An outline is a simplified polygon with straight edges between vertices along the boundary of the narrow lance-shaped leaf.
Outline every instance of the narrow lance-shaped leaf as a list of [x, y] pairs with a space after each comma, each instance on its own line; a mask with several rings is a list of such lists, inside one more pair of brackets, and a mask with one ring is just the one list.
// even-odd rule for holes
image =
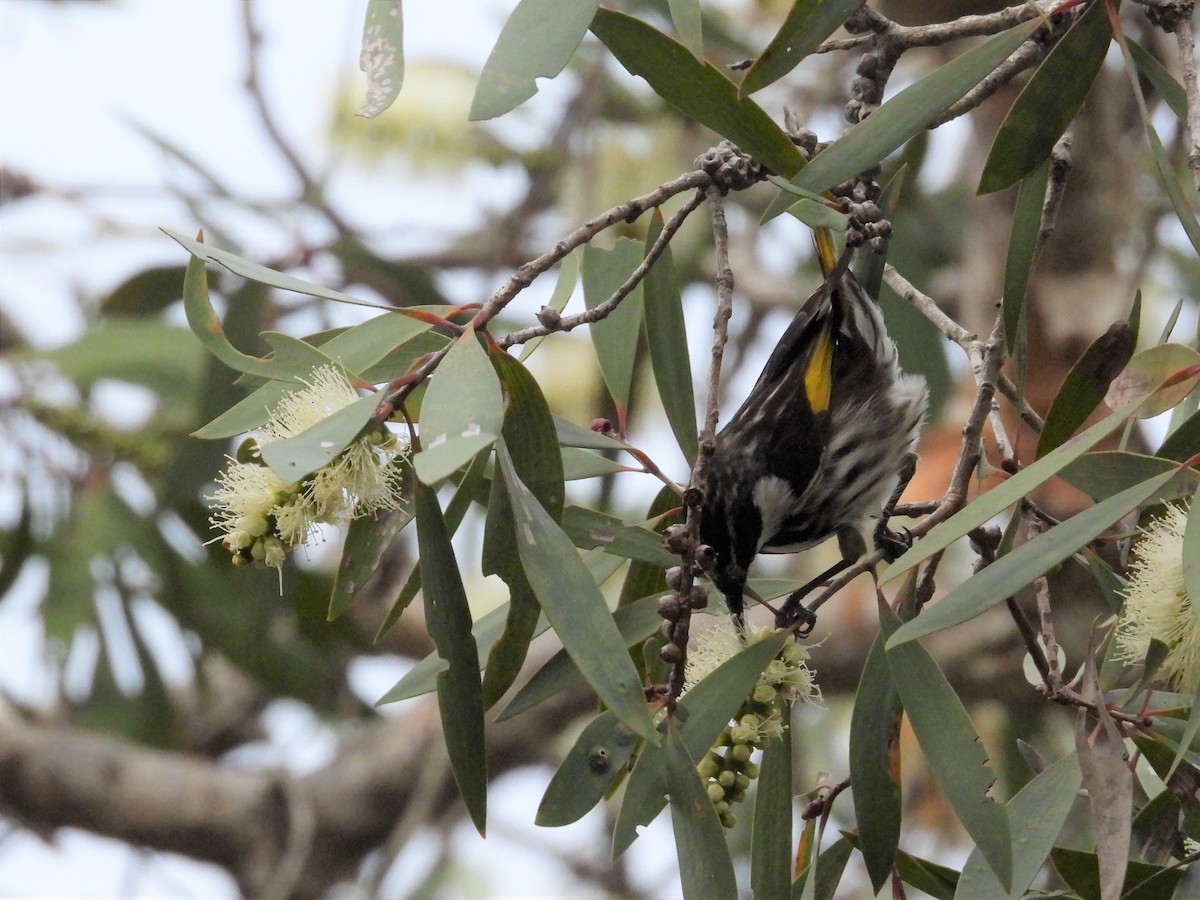
[[[794, 184], [807, 190], [821, 192], [873, 166], [924, 129], [930, 121], [969, 91], [1019, 47], [1041, 24], [1033, 19], [997, 35], [939, 68], [935, 72], [897, 94], [815, 157], [793, 180]], [[781, 197], [776, 199], [762, 216], [764, 220], [782, 212], [793, 200]]]
[[1005, 188], [1019, 181], [1041, 162], [1049, 157], [1055, 143], [1073, 119], [1086, 98], [1101, 68], [1112, 34], [1104, 3], [1092, 3], [1051, 50], [1017, 97], [996, 135], [981, 177], [978, 193], [985, 194]]
[[[399, 533], [413, 518], [412, 507], [403, 509], [390, 509], [354, 518], [348, 527], [331, 593], [327, 618], [330, 622], [340, 616], [355, 598], [379, 566], [385, 551]], [[407, 481], [405, 496], [410, 495], [412, 485], [411, 468], [405, 466]]]
[[[270, 378], [299, 382], [316, 367], [327, 364], [333, 365], [334, 361], [318, 350], [293, 339], [289, 341], [280, 336], [280, 347], [293, 352], [284, 359], [255, 357], [237, 350], [227, 338], [210, 299], [205, 264], [202, 258], [194, 255], [186, 266], [183, 295], [185, 315], [192, 331], [206, 348], [220, 361], [235, 370]], [[308, 349], [301, 359], [298, 345]]]
[[456, 784], [476, 827], [482, 835], [486, 827], [486, 801], [487, 781], [483, 710], [478, 653], [472, 631], [472, 618], [445, 522], [434, 489], [422, 485], [417, 487], [415, 501], [418, 543], [422, 566], [422, 581], [427, 629], [448, 669], [437, 675], [438, 699], [446, 745]]
[[864, 664], [853, 706], [849, 739], [852, 794], [863, 859], [874, 889], [877, 894], [891, 874], [900, 837], [901, 811], [900, 756], [899, 732], [903, 711], [884, 648], [886, 636], [882, 631], [876, 638]]
[[1041, 457], [1067, 440], [1095, 410], [1103, 400], [1111, 383], [1130, 361], [1135, 348], [1137, 333], [1128, 321], [1117, 321], [1092, 343], [1068, 373], [1046, 416], [1044, 428], [1039, 438], [1037, 455]]
[[[486, 455], [480, 454], [464, 473], [452, 499], [445, 511], [444, 519], [452, 537], [457, 530], [468, 508], [476, 496], [483, 479], [488, 460]], [[416, 596], [421, 584], [421, 564], [419, 558], [413, 566], [408, 579], [400, 591], [387, 615], [379, 627], [376, 636], [377, 641], [393, 627]]]
[[712, 64], [699, 62], [686, 47], [632, 16], [601, 7], [597, 11], [590, 28], [630, 73], [644, 78], [658, 95], [694, 120], [727, 138], [775, 172], [785, 177], [791, 177], [804, 166], [804, 158], [786, 134], [770, 116], [751, 100], [738, 98], [738, 87]]
[[[510, 502], [503, 478], [494, 477], [485, 530], [482, 562], [485, 574], [499, 574], [509, 587], [510, 607], [504, 632], [492, 649], [484, 679], [484, 704], [491, 707], [511, 686], [522, 666], [540, 614], [540, 608], [523, 570], [517, 548]], [[490, 355], [509, 399], [501, 436], [519, 476], [553, 519], [560, 518], [564, 494], [562, 461], [551, 415], [538, 383], [521, 364], [496, 346]]]
[[371, 0], [367, 5], [360, 57], [360, 69], [366, 74], [368, 82], [366, 97], [356, 114], [368, 118], [373, 118], [388, 108], [398, 96], [404, 77], [403, 28], [402, 0]]
[[[763, 744], [760, 775], [754, 804], [751, 840], [751, 890], [755, 897], [787, 897], [790, 891], [792, 871], [792, 850], [791, 843], [793, 812], [792, 765], [792, 730], [789, 724], [779, 739], [771, 739]], [[785, 723], [789, 723], [791, 710], [789, 705], [777, 700], [778, 711]]]
[[604, 711], [586, 726], [556, 771], [538, 807], [535, 823], [543, 827], [563, 826], [577, 821], [598, 804], [623, 770], [640, 739], [609, 711]]
[[[497, 721], [504, 721], [533, 707], [574, 683], [580, 676], [579, 668], [566, 650], [560, 650], [553, 655], [521, 688], [496, 718]], [[625, 645], [630, 646], [640, 643], [655, 632], [662, 623], [657, 613], [659, 596], [651, 594], [615, 611], [613, 620]]]
[[1019, 835], [1014, 835], [1013, 854], [1013, 879], [1010, 891], [1005, 891], [984, 861], [977, 847], [973, 850], [964, 867], [957, 888], [958, 896], [980, 900], [1018, 900], [1023, 897], [1047, 858], [1075, 802], [1082, 780], [1077, 756], [1072, 753], [1063, 757], [1033, 778], [1006, 804], [1009, 820], [1021, 829]]
[[1186, 90], [1154, 56], [1137, 42], [1126, 38], [1126, 42], [1132, 58], [1141, 74], [1153, 85], [1181, 124], [1186, 124], [1188, 118]]
[[448, 476], [492, 444], [501, 431], [504, 413], [504, 400], [497, 375], [475, 332], [468, 330], [463, 333], [441, 362], [431, 380], [422, 404], [420, 424], [421, 450], [413, 459], [416, 472], [422, 483], [433, 484]]
[[485, 64], [470, 110], [470, 120], [476, 121], [498, 117], [514, 109], [537, 92], [536, 77], [554, 78], [563, 70], [581, 41], [599, 4], [599, 0], [521, 0], [510, 16]]
[[1150, 378], [1110, 415], [1055, 449], [997, 487], [977, 498], [949, 519], [937, 526], [912, 548], [889, 566], [880, 576], [881, 583], [888, 582], [937, 553], [1019, 500], [1121, 426], [1130, 417], [1136, 415], [1158, 387], [1174, 376]]
[[1010, 356], [1015, 356], [1025, 328], [1025, 309], [1027, 289], [1041, 231], [1041, 221], [1050, 172], [1050, 159], [1036, 167], [1022, 179], [1014, 209], [1006, 258], [1002, 307], [1007, 348]]
[[[963, 826], [974, 840], [1001, 884], [1007, 887], [1012, 881], [1012, 854], [1009, 821], [1004, 809], [986, 794], [995, 780], [988, 768], [986, 754], [966, 710], [936, 663], [919, 643], [909, 641], [888, 650], [887, 657], [903, 706], [930, 767]], [[901, 622], [887, 606], [880, 604], [883, 631], [893, 637]]]
[[954, 589], [920, 616], [905, 624], [889, 641], [888, 650], [914, 639], [970, 620], [1000, 602], [1065, 560], [1164, 487], [1177, 472], [1173, 469], [1126, 490], [1076, 515], [1038, 536], [990, 565]]
[[668, 0], [669, 9], [675, 29], [681, 41], [698, 61], [703, 62], [704, 54], [702, 27], [702, 14], [699, 0]]
[[732, 861], [720, 821], [673, 719], [669, 719], [663, 751], [682, 888], [685, 900], [708, 900], [719, 897], [737, 897], [737, 887]]
[[297, 483], [331, 462], [341, 454], [361, 433], [378, 408], [378, 397], [370, 393], [299, 433], [285, 439], [261, 445], [261, 457], [286, 483]]
[[641, 683], [606, 605], [604, 598], [567, 537], [517, 475], [511, 457], [502, 443], [497, 446], [497, 456], [512, 505], [514, 521], [518, 534], [517, 547], [526, 578], [560, 639], [597, 695], [633, 731], [655, 745], [659, 740], [646, 706]]
[[740, 96], [746, 96], [767, 86], [790, 72], [840, 26], [862, 4], [864, 0], [795, 0], [782, 26], [766, 48], [759, 54], [740, 85]]
[[[1182, 190], [1178, 176], [1164, 148], [1155, 128], [1137, 76], [1136, 65], [1114, 10], [1110, 16], [1113, 32], [1125, 58], [1127, 72], [1138, 105], [1147, 139], [1160, 181], [1170, 200], [1178, 220], [1194, 249], [1200, 254], [1200, 223], [1188, 195]], [[1106, 11], [1109, 4], [1105, 3]]]
[[[620, 306], [603, 318], [588, 325], [604, 380], [616, 406], [620, 426], [623, 433], [632, 393], [633, 376], [642, 317], [643, 290], [640, 284], [625, 297]], [[608, 300], [643, 260], [643, 249], [640, 243], [629, 238], [620, 238], [611, 250], [605, 250], [590, 244], [584, 249], [583, 270], [583, 284], [585, 304], [589, 310]]]
[[[653, 372], [660, 397], [674, 436], [686, 460], [694, 461], [698, 454], [696, 414], [690, 358], [680, 290], [670, 251], [669, 245], [647, 274], [644, 283], [644, 315], [647, 339]], [[664, 228], [661, 211], [655, 209], [646, 240], [647, 251]]]
[[342, 303], [367, 307], [402, 315], [406, 312], [381, 304], [361, 300], [350, 295], [310, 283], [296, 277], [279, 272], [249, 261], [233, 253], [206, 244], [201, 240], [194, 240], [178, 232], [162, 227], [163, 232], [180, 244], [196, 258], [213, 262], [244, 278], [272, 287]]

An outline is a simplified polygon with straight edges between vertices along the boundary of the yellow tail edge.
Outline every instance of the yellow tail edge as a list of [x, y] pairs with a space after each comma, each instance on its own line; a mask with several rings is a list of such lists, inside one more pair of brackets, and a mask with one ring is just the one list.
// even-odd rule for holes
[[823, 276], [828, 277], [835, 268], [838, 261], [838, 252], [832, 232], [827, 227], [819, 227], [814, 230], [814, 242]]

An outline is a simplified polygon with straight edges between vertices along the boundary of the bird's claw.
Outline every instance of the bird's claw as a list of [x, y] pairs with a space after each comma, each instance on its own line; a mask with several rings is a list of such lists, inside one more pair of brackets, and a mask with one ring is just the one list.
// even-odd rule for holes
[[877, 550], [882, 553], [887, 562], [893, 562], [910, 549], [913, 543], [913, 536], [907, 528], [903, 528], [898, 532], [891, 529], [883, 522], [874, 531], [874, 543]]
[[793, 594], [785, 602], [776, 616], [776, 628], [793, 628], [797, 637], [803, 638], [809, 636], [812, 632], [817, 620], [816, 614], [802, 603], [799, 596]]

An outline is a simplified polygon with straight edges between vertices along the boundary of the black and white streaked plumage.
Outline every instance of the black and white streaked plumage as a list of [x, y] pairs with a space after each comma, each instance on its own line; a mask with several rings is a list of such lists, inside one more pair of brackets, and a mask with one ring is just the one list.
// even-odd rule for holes
[[864, 547], [863, 531], [888, 503], [907, 465], [909, 472], [928, 398], [924, 378], [901, 372], [895, 345], [888, 335], [879, 309], [843, 263], [834, 265], [830, 244], [818, 245], [828, 275], [820, 288], [804, 303], [778, 343], [746, 401], [718, 435], [709, 468], [705, 503], [702, 511], [701, 538], [717, 552], [710, 575], [737, 619], [742, 618], [747, 570], [758, 553], [791, 553], [808, 548], [835, 534], [848, 546]]

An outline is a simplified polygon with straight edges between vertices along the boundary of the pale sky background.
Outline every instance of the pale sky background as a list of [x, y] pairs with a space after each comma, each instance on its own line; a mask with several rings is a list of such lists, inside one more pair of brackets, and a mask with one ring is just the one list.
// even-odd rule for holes
[[[263, 135], [241, 85], [245, 59], [238, 0], [116, 0], [107, 3], [0, 0], [0, 165], [58, 191], [104, 189], [86, 208], [100, 211], [120, 227], [112, 229], [67, 196], [39, 196], [0, 210], [0, 306], [41, 346], [58, 346], [78, 336], [84, 327], [75, 297], [98, 297], [149, 263], [179, 264], [186, 258], [180, 248], [156, 230], [160, 225], [187, 232], [197, 223], [164, 188], [195, 185], [194, 179], [131, 127], [136, 122], [189, 151], [249, 200], [291, 195], [294, 183]], [[317, 164], [329, 158], [327, 131], [332, 97], [346, 78], [364, 83], [356, 65], [366, 0], [254, 0], [255, 15], [266, 45], [260, 62], [268, 100], [286, 135]], [[221, 870], [176, 857], [140, 855], [122, 844], [64, 830], [48, 845], [20, 831], [0, 836], [0, 897], [234, 897], [234, 886]], [[591, 855], [609, 843], [598, 813], [567, 829], [534, 829], [533, 805], [550, 774], [508, 776], [494, 785], [487, 842], [465, 825], [455, 844], [463, 861], [486, 880], [462, 896], [560, 896], [574, 881], [565, 869], [549, 862], [541, 847]], [[482, 203], [504, 204], [505, 180], [489, 173], [489, 201], [471, 172], [461, 182], [374, 180], [356, 162], [352, 174], [335, 182], [332, 194], [355, 224], [384, 229], [408, 248], [436, 245], [438, 234], [467, 227]], [[478, 72], [512, 3], [505, 0], [410, 1], [405, 7], [407, 58], [450, 60]], [[33, 585], [0, 603], [0, 686], [26, 699], [46, 694], [49, 686], [39, 681], [37, 613]], [[284, 702], [269, 710], [270, 744], [241, 753], [246, 763], [312, 768], [324, 762], [333, 748], [332, 735], [297, 704]], [[674, 851], [662, 821], [632, 849], [639, 882], [648, 889], [674, 891]], [[362, 666], [356, 674], [363, 696], [373, 701], [394, 683], [401, 670], [382, 659]], [[244, 220], [238, 236], [265, 258], [289, 248], [279, 229]], [[420, 879], [433, 860], [433, 844], [416, 839], [397, 865], [408, 885]]]

